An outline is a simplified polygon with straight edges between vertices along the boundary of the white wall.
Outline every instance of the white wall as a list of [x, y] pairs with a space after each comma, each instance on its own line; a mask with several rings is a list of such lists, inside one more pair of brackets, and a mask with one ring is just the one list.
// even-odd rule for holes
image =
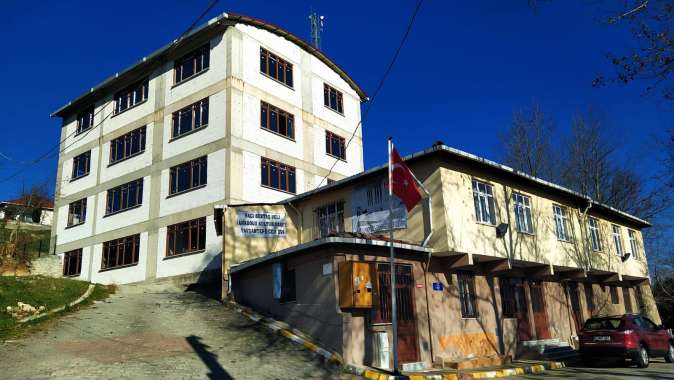
[[98, 219], [95, 233], [102, 233], [146, 221], [149, 219], [149, 213], [151, 180], [149, 176], [145, 176], [143, 182], [143, 190], [142, 205], [138, 207], [107, 216], [105, 214], [107, 198], [107, 190], [100, 192], [96, 206], [98, 210]]
[[142, 153], [109, 166], [110, 162], [110, 141], [109, 141], [102, 145], [101, 168], [100, 182], [106, 182], [112, 180], [128, 173], [142, 169], [152, 164], [152, 156], [153, 148], [152, 143], [153, 139], [154, 127], [154, 123], [149, 123], [146, 127], [146, 132], [145, 151]]
[[63, 162], [61, 183], [60, 196], [66, 196], [95, 186], [98, 168], [98, 154], [100, 147], [95, 147], [91, 149], [90, 164], [90, 172], [85, 176], [79, 178], [71, 182], [73, 163], [73, 157]]
[[57, 225], [58, 244], [66, 243], [86, 238], [93, 234], [94, 202], [95, 197], [90, 195], [87, 199], [87, 206], [85, 222], [80, 225], [69, 227], [67, 227], [69, 207], [69, 203], [59, 207], [57, 216], [58, 220], [56, 221]]
[[[121, 284], [141, 281], [145, 280], [148, 240], [148, 233], [143, 231], [140, 235], [140, 241], [139, 260], [137, 264], [133, 266], [116, 269], [108, 270], [101, 272], [102, 256], [102, 248], [103, 244], [97, 244], [93, 246], [93, 260], [92, 281], [97, 283], [108, 284]], [[85, 268], [83, 265], [83, 273]]]
[[[254, 202], [276, 202], [290, 197], [295, 195], [272, 189], [261, 186], [261, 179], [260, 156], [250, 152], [243, 152], [243, 196], [245, 201]], [[304, 182], [304, 171], [300, 169], [296, 169], [296, 188], [297, 194], [301, 193], [305, 191]]]

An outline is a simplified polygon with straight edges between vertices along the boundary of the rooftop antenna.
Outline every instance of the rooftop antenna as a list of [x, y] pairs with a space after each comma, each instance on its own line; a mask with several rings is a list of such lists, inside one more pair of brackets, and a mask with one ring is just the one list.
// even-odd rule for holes
[[324, 16], [320, 16], [315, 12], [312, 11], [309, 16], [311, 32], [311, 44], [316, 48], [320, 50], [321, 48], [321, 34], [323, 31], [324, 20]]

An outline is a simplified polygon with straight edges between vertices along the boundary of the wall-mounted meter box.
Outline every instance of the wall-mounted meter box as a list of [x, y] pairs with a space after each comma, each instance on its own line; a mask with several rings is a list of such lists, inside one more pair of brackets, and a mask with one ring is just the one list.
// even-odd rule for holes
[[340, 308], [371, 308], [373, 305], [374, 294], [376, 289], [376, 276], [372, 274], [374, 266], [370, 263], [366, 262], [348, 261], [346, 262], [340, 262], [338, 268], [339, 294], [339, 300]]

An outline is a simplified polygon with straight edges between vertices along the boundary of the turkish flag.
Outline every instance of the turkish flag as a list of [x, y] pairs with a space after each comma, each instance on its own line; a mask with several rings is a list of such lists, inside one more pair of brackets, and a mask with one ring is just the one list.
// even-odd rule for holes
[[396, 149], [392, 148], [392, 156], [390, 160], [392, 184], [392, 192], [401, 199], [405, 205], [408, 212], [422, 199], [422, 193], [413, 175], [408, 167], [402, 159]]

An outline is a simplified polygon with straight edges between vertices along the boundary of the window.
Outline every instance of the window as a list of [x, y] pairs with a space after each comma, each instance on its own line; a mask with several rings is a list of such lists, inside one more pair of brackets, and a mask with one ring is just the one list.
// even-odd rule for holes
[[134, 156], [144, 152], [146, 143], [146, 127], [144, 126], [110, 141], [110, 152], [109, 163], [112, 164]]
[[201, 157], [179, 165], [170, 168], [170, 186], [169, 193], [170, 195], [183, 192], [195, 188], [202, 186], [207, 184], [207, 156], [203, 156]]
[[91, 150], [81, 154], [73, 158], [73, 165], [72, 170], [71, 181], [85, 176], [90, 173], [90, 164]]
[[593, 284], [591, 283], [585, 283], [584, 286], [585, 299], [587, 308], [590, 315], [594, 313], [595, 308], [594, 299]]
[[615, 286], [610, 286], [610, 293], [611, 303], [614, 304], [619, 304], [619, 300], [618, 296], [617, 287]]
[[515, 318], [518, 314], [522, 315], [522, 314], [526, 315], [527, 311], [527, 304], [525, 301], [525, 294], [521, 279], [509, 278], [500, 278], [499, 283], [502, 304], [503, 318]]
[[343, 115], [343, 96], [341, 92], [330, 86], [324, 83], [324, 105], [329, 108]]
[[293, 65], [274, 54], [261, 47], [260, 50], [260, 72], [292, 88], [293, 86]]
[[566, 208], [558, 205], [553, 205], [553, 211], [555, 223], [556, 237], [557, 235], [558, 240], [567, 241], [571, 241], [570, 233], [568, 217]]
[[612, 229], [613, 239], [616, 251], [616, 255], [621, 256], [623, 255], [623, 247], [622, 242], [621, 231], [620, 227], [616, 225], [612, 225]]
[[107, 192], [106, 215], [108, 215], [123, 211], [141, 205], [142, 203], [143, 183], [143, 179], [141, 178], [108, 190]]
[[114, 97], [115, 103], [114, 114], [118, 114], [139, 104], [147, 100], [149, 81], [147, 78], [142, 81], [134, 84], [116, 93]]
[[342, 160], [346, 160], [346, 148], [345, 139], [331, 132], [326, 130], [326, 153], [331, 156], [336, 157]]
[[81, 272], [82, 258], [82, 249], [77, 249], [72, 251], [66, 252], [64, 253], [63, 270], [63, 276], [79, 276]]
[[167, 229], [167, 247], [166, 256], [174, 256], [188, 253], [197, 252], [205, 250], [206, 242], [206, 217], [200, 218], [168, 226]]
[[86, 217], [86, 212], [87, 198], [83, 198], [83, 199], [73, 202], [69, 204], [69, 210], [68, 215], [67, 226], [73, 226], [85, 223]]
[[475, 287], [473, 274], [469, 272], [458, 272], [458, 278], [459, 294], [461, 306], [461, 313], [463, 318], [476, 318], [477, 316]]
[[634, 287], [637, 304], [637, 306], [639, 310], [639, 312], [642, 312], [645, 308], [645, 302], [642, 291], [641, 286], [638, 285]]
[[295, 194], [296, 190], [295, 174], [296, 170], [294, 167], [287, 165], [262, 157], [261, 160], [261, 184], [260, 185]]
[[637, 248], [636, 233], [634, 230], [628, 230], [628, 237], [630, 245], [631, 252], [635, 259], [639, 259], [640, 258], [639, 253]]
[[79, 134], [90, 129], [93, 125], [94, 115], [94, 108], [95, 107], [91, 106], [77, 116], [76, 134]]
[[632, 313], [634, 312], [629, 292], [629, 288], [625, 287], [622, 288], [625, 311], [627, 313]]
[[273, 281], [273, 295], [274, 299], [278, 299], [281, 303], [296, 301], [296, 288], [295, 269], [288, 269], [286, 263], [272, 263]]
[[589, 228], [591, 244], [593, 251], [601, 251], [602, 247], [601, 246], [601, 242], [599, 236], [598, 220], [595, 218], [589, 217], [588, 222], [588, 228]]
[[515, 212], [516, 224], [517, 231], [531, 234], [533, 233], [533, 229], [531, 213], [531, 202], [530, 197], [522, 195], [518, 193], [513, 193], [513, 200]]
[[209, 111], [209, 102], [208, 98], [205, 98], [180, 110], [172, 113], [172, 138], [176, 138], [190, 132], [198, 130], [207, 126], [208, 125]]
[[102, 270], [134, 265], [138, 264], [139, 257], [140, 239], [140, 235], [136, 234], [122, 238], [109, 241], [103, 243]]
[[198, 49], [175, 61], [174, 68], [174, 83], [177, 84], [202, 72], [209, 68], [210, 44], [206, 44]]
[[340, 201], [325, 205], [316, 209], [314, 214], [315, 220], [314, 226], [318, 229], [317, 237], [325, 237], [335, 233], [344, 232], [344, 201]]
[[294, 140], [294, 115], [273, 106], [265, 102], [261, 102], [261, 128]]
[[484, 223], [494, 225], [496, 224], [494, 205], [493, 190], [491, 185], [479, 181], [473, 180], [472, 182], [473, 192], [473, 196], [477, 223]]

